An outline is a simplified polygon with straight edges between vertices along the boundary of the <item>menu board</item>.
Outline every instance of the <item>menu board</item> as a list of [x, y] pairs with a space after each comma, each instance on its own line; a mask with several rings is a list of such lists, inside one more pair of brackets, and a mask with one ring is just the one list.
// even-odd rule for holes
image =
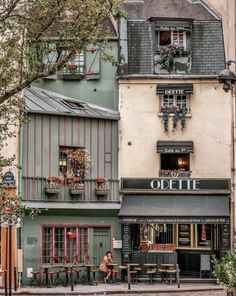
[[220, 249], [225, 250], [229, 250], [230, 248], [230, 228], [229, 224], [223, 224], [222, 227], [222, 248]]
[[123, 245], [123, 250], [131, 250], [131, 228], [129, 224], [123, 224], [123, 230], [122, 234], [123, 238], [122, 247]]
[[178, 245], [179, 247], [183, 246], [187, 247], [185, 246], [191, 246], [191, 231], [190, 226], [191, 228], [190, 224], [179, 224], [178, 233]]

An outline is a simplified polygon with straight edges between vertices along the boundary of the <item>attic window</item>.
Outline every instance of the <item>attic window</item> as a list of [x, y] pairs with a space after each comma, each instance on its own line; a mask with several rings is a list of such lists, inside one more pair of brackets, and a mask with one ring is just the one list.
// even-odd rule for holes
[[82, 110], [86, 109], [85, 105], [83, 103], [69, 100], [62, 100], [62, 101], [64, 104], [72, 109], [75, 109]]

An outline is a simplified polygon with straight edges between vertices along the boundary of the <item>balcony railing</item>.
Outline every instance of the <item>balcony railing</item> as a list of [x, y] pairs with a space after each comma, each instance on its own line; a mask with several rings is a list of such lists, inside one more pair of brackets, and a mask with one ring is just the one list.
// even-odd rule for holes
[[88, 179], [84, 180], [84, 186], [83, 186], [77, 190], [72, 190], [67, 184], [63, 185], [59, 188], [47, 188], [46, 178], [38, 177], [22, 177], [22, 182], [21, 193], [23, 201], [40, 202], [75, 202], [81, 203], [96, 202], [96, 203], [103, 202], [110, 202], [115, 203], [119, 202], [119, 180], [115, 179], [107, 180], [107, 191], [103, 194], [96, 194], [97, 179]]

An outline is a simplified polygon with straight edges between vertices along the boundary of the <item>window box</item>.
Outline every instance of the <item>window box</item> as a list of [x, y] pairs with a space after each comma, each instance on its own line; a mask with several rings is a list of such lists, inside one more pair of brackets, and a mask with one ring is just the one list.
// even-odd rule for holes
[[100, 189], [96, 188], [95, 190], [95, 194], [98, 196], [107, 196], [109, 192], [109, 190], [107, 189]]
[[159, 177], [163, 177], [168, 178], [166, 177], [175, 178], [190, 178], [191, 176], [191, 171], [177, 170], [161, 170], [159, 173]]
[[69, 74], [70, 73], [66, 74], [62, 74], [61, 77], [62, 80], [73, 80], [71, 81], [77, 80], [81, 80], [83, 77], [83, 75], [79, 74], [74, 74], [76, 73], [72, 74], [73, 73]]
[[69, 188], [69, 191], [71, 195], [82, 195], [84, 191], [84, 187], [80, 187], [82, 188]]
[[49, 176], [46, 181], [45, 191], [46, 193], [51, 195], [58, 194], [60, 192], [61, 186], [61, 182], [59, 178], [60, 177], [54, 176]]

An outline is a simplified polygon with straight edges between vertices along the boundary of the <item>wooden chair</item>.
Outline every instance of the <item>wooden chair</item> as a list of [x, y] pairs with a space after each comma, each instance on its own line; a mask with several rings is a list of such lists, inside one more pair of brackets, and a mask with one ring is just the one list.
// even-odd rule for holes
[[171, 285], [172, 283], [172, 279], [173, 281], [172, 275], [174, 274], [176, 278], [177, 269], [168, 269], [167, 271], [166, 269], [167, 279], [168, 280]]
[[119, 269], [121, 272], [121, 278], [122, 282], [125, 282], [125, 277], [127, 274], [127, 266], [125, 265], [121, 265], [120, 267], [119, 265]]
[[131, 282], [132, 282], [135, 283], [133, 282], [137, 283], [137, 270], [131, 270], [130, 273]]
[[31, 272], [32, 276], [31, 283], [31, 287], [36, 286], [34, 287], [39, 287], [40, 285], [40, 284], [39, 280], [37, 276], [40, 276], [40, 271], [33, 271]]
[[150, 268], [148, 269], [147, 269], [146, 273], [149, 277], [150, 281], [150, 284], [153, 284], [153, 276], [156, 274], [157, 270], [156, 268]]
[[96, 268], [92, 268], [91, 270], [92, 274], [92, 280], [95, 285], [98, 285], [98, 280], [97, 282], [96, 274], [99, 270], [99, 269], [95, 267]]
[[157, 271], [161, 273], [161, 283], [162, 283], [166, 282], [164, 281], [167, 280], [167, 269], [162, 268]]

